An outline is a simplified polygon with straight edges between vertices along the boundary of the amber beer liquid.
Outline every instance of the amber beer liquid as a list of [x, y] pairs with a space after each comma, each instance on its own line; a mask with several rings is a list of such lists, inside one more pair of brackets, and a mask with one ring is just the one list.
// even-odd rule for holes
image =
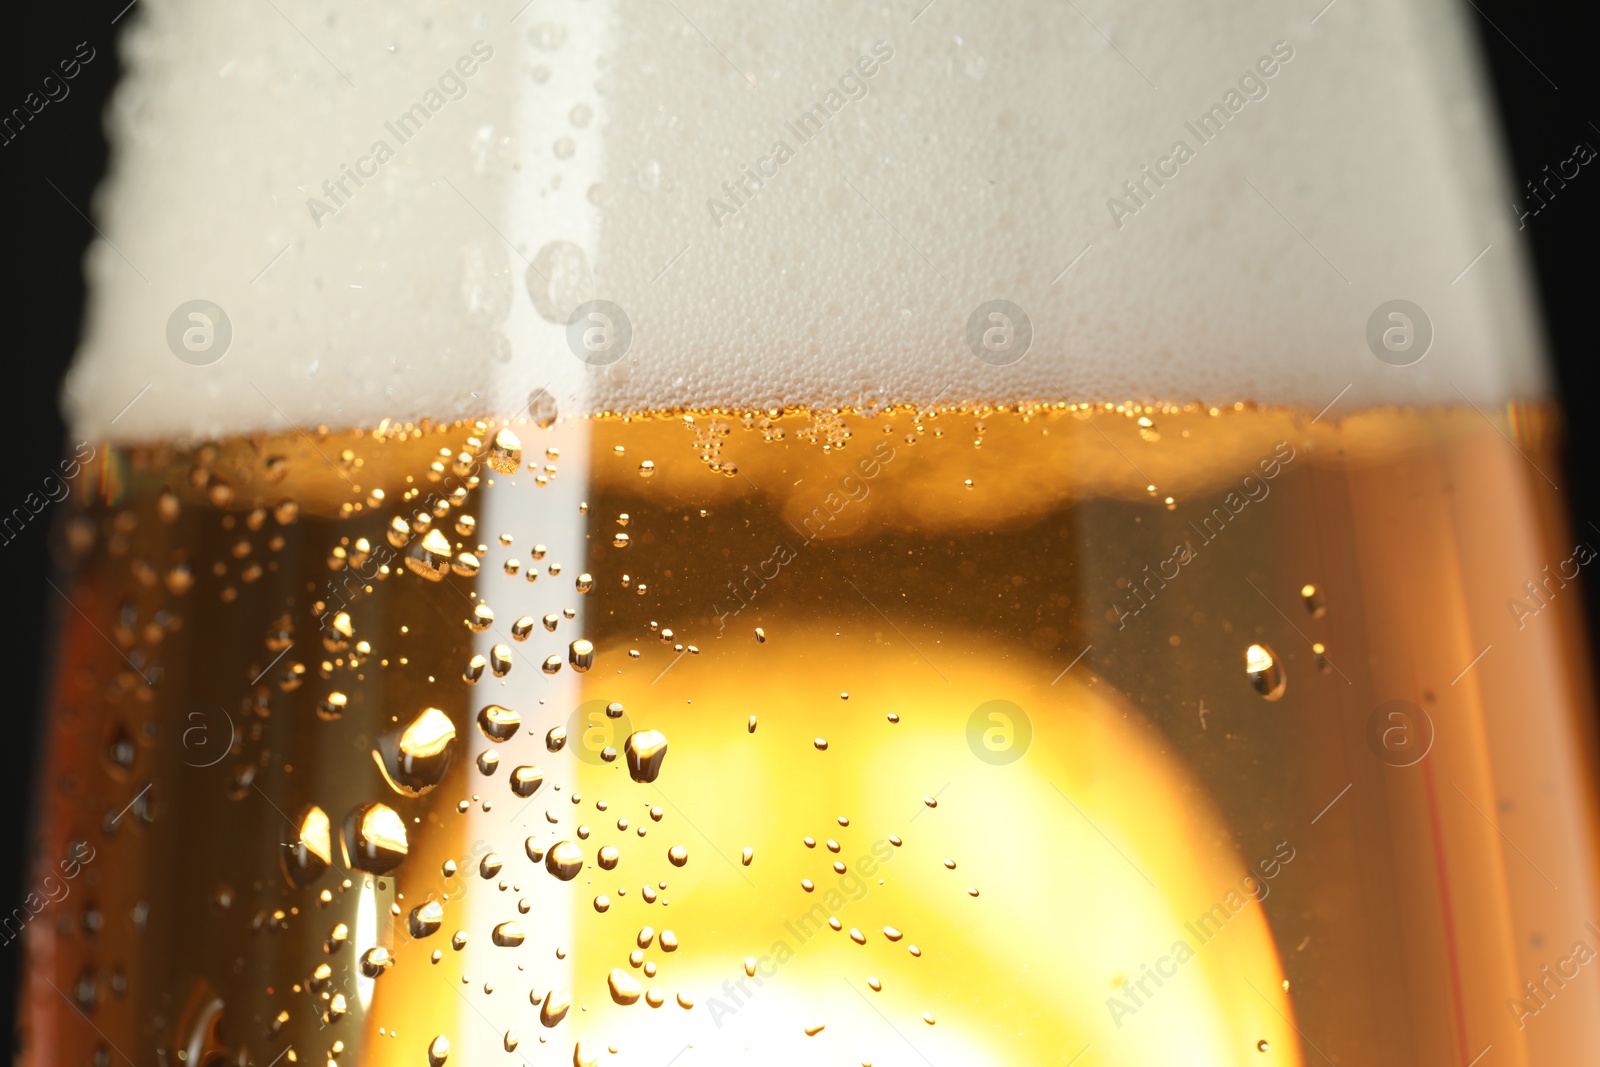
[[25, 924], [22, 1063], [399, 1063], [1465, 1064], [1489, 1046], [1497, 1064], [1583, 1064], [1597, 1037], [1591, 711], [1574, 570], [1594, 551], [1567, 536], [1553, 489], [1555, 413], [1547, 407], [1383, 409], [1332, 416], [1239, 403], [1228, 408], [1070, 405], [770, 413], [674, 412], [651, 417], [429, 424], [112, 450], [64, 530], [67, 598], [37, 817], [39, 872], [90, 849], [68, 896]]
[[75, 436], [97, 449], [60, 517], [58, 639], [32, 825], [34, 893], [0, 921], [24, 964], [22, 1064], [661, 1067], [1032, 1067], [1579, 1067], [1600, 1047], [1593, 704], [1578, 591], [1594, 542], [1568, 532], [1557, 477], [1560, 431], [1467, 4], [1436, 0], [1353, 6], [1219, 0], [1175, 14], [1157, 5], [892, 3], [244, 4], [143, 0], [123, 20], [125, 81], [107, 114], [113, 165], [94, 202], [83, 340], [61, 399]]

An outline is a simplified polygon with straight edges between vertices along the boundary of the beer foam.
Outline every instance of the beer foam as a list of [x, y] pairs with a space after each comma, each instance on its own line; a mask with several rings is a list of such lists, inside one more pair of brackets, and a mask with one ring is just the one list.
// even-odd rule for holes
[[[112, 169], [90, 209], [102, 234], [85, 255], [91, 293], [84, 336], [63, 400], [78, 432], [129, 440], [515, 413], [540, 388], [565, 412], [1033, 401], [1256, 401], [1310, 408], [1501, 401], [1548, 390], [1526, 267], [1473, 43], [1458, 6], [1439, 0], [1357, 7], [1247, 0], [1174, 10], [1153, 4], [1017, 2], [983, 9], [939, 1], [798, 5], [561, 3], [487, 6], [412, 2], [359, 9], [313, 1], [244, 5], [144, 0], [121, 42], [127, 73], [109, 105]], [[1413, 304], [1398, 320], [1381, 308], [1395, 299]]]

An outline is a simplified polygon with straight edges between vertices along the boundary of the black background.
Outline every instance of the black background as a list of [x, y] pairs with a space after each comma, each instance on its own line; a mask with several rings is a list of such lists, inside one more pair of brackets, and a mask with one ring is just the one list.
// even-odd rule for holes
[[[0, 511], [8, 511], [39, 485], [64, 451], [64, 427], [56, 411], [60, 382], [77, 342], [84, 295], [81, 260], [94, 232], [82, 216], [107, 165], [101, 114], [118, 70], [114, 23], [128, 0], [105, 3], [10, 4], [6, 12], [6, 61], [0, 68], [0, 113], [7, 113], [84, 40], [99, 53], [71, 84], [71, 96], [50, 105], [11, 143], [0, 148], [0, 179], [5, 190], [0, 246], [7, 262], [0, 344], [4, 346], [3, 387], [12, 411], [0, 457]], [[1517, 187], [1570, 156], [1580, 140], [1600, 151], [1600, 109], [1596, 109], [1597, 64], [1585, 4], [1550, 5], [1477, 0], [1473, 17], [1490, 67]], [[1595, 358], [1596, 276], [1592, 260], [1600, 233], [1600, 173], [1589, 167], [1527, 224], [1561, 396], [1572, 424], [1562, 486], [1577, 529], [1600, 523], [1600, 475], [1586, 459], [1586, 425], [1598, 394], [1589, 367]], [[0, 668], [7, 682], [0, 699], [0, 913], [8, 912], [24, 897], [21, 866], [39, 738], [38, 719], [51, 633], [64, 604], [48, 585], [47, 515], [0, 549], [0, 578], [5, 582]], [[0, 1025], [11, 1030], [20, 942], [0, 947]]]

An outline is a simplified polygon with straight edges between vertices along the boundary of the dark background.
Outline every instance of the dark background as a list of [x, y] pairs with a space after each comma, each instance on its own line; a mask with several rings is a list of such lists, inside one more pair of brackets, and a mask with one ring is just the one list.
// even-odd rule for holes
[[[86, 40], [99, 54], [72, 83], [69, 97], [48, 106], [13, 142], [0, 148], [0, 180], [5, 190], [0, 246], [7, 261], [1, 343], [6, 345], [4, 388], [13, 414], [0, 460], [0, 510], [7, 511], [37, 487], [63, 453], [65, 429], [56, 411], [59, 384], [76, 344], [85, 291], [79, 262], [94, 232], [83, 216], [107, 163], [100, 116], [119, 68], [113, 41], [127, 0], [104, 3], [18, 4], [6, 9], [7, 62], [0, 66], [0, 112], [6, 113], [39, 85], [54, 63]], [[1596, 108], [1597, 65], [1585, 7], [1476, 0], [1475, 22], [1490, 66], [1517, 187], [1571, 156], [1580, 140], [1600, 151], [1600, 109]], [[1561, 395], [1574, 426], [1562, 487], [1576, 527], [1600, 526], [1600, 472], [1583, 459], [1583, 427], [1598, 396], [1589, 364], [1595, 359], [1596, 274], [1592, 264], [1600, 228], [1600, 173], [1590, 176], [1590, 165], [1537, 216], [1526, 219]], [[0, 717], [0, 912], [9, 911], [25, 894], [20, 875], [50, 635], [63, 604], [47, 583], [49, 512], [0, 551], [7, 609], [3, 648], [4, 673], [10, 680]], [[0, 1027], [10, 1033], [20, 943], [0, 947]]]

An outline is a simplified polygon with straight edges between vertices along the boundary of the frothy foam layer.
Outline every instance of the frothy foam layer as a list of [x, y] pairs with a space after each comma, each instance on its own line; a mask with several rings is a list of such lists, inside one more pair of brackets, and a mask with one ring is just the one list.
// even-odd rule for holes
[[362, 12], [315, 2], [236, 6], [145, 0], [122, 45], [129, 72], [111, 104], [112, 170], [93, 207], [102, 233], [85, 258], [92, 289], [86, 333], [64, 400], [79, 433], [136, 440], [512, 412], [541, 387], [566, 411], [1037, 400], [1253, 400], [1312, 408], [1542, 396], [1546, 387], [1525, 273], [1481, 86], [1460, 12], [1439, 0], [1284, 15], [1276, 2], [1240, 0], [1175, 14], [1152, 5], [1015, 3], [979, 12], [957, 5], [839, 3], [816, 9], [691, 3], [620, 8], [604, 3], [464, 8], [415, 2]]

